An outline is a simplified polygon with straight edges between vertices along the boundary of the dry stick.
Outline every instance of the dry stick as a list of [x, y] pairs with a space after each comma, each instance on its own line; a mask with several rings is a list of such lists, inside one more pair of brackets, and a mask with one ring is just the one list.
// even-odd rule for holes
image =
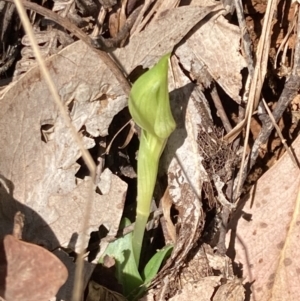
[[[57, 14], [37, 4], [26, 1], [22, 1], [23, 6], [27, 9], [32, 10], [43, 16], [44, 16], [52, 20], [61, 26], [69, 31], [86, 44], [95, 52], [111, 71], [115, 76], [119, 82], [122, 88], [126, 95], [129, 95], [130, 89], [130, 85], [124, 75], [125, 73], [122, 69], [112, 58], [113, 54], [109, 54], [104, 51], [95, 48], [94, 41], [80, 29], [72, 23], [70, 22], [68, 18], [64, 18]], [[106, 48], [105, 44], [101, 38], [96, 41], [105, 49]], [[14, 0], [3, 0], [9, 2], [14, 3]]]
[[252, 77], [254, 73], [254, 64], [252, 56], [251, 47], [251, 40], [248, 32], [244, 15], [241, 0], [234, 0], [234, 3], [236, 11], [238, 21], [240, 30], [241, 30], [243, 48], [246, 56], [246, 60], [249, 73], [250, 76]]
[[220, 118], [227, 133], [229, 133], [232, 129], [232, 127], [224, 109], [223, 105], [218, 94], [215, 84], [213, 82], [211, 91], [210, 93], [215, 106], [217, 110], [218, 115]]
[[[294, 61], [293, 67], [291, 75], [286, 82], [284, 88], [276, 106], [273, 112], [274, 119], [277, 123], [282, 116], [287, 107], [294, 97], [298, 94], [298, 90], [300, 89], [300, 30], [300, 11], [298, 14], [297, 38]], [[241, 170], [242, 176], [242, 183], [244, 182], [247, 176], [248, 172], [253, 166], [255, 163], [259, 153], [259, 149], [260, 145], [265, 144], [267, 141], [274, 127], [268, 115], [261, 116], [261, 119], [263, 124], [260, 132], [252, 147], [250, 155], [248, 156], [249, 160], [249, 169], [245, 168]]]
[[268, 114], [272, 123], [275, 128], [277, 133], [281, 140], [282, 144], [283, 144], [286, 151], [289, 155], [291, 159], [295, 165], [295, 167], [298, 167], [299, 169], [299, 162], [298, 164], [297, 159], [295, 156], [291, 151], [291, 150], [288, 146], [285, 139], [284, 138], [279, 127], [276, 122], [272, 113], [264, 99], [264, 97], [262, 100]]

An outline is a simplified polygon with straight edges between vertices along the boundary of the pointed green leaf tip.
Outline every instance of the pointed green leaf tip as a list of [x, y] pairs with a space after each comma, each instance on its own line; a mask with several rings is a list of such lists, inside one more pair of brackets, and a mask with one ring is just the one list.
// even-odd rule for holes
[[176, 125], [171, 112], [169, 99], [168, 86], [168, 59], [170, 58], [170, 54], [163, 56], [156, 65], [141, 76], [138, 79], [133, 85], [129, 98], [129, 102], [128, 104], [130, 113], [132, 116], [134, 121], [144, 130], [162, 139], [167, 139], [174, 130]]

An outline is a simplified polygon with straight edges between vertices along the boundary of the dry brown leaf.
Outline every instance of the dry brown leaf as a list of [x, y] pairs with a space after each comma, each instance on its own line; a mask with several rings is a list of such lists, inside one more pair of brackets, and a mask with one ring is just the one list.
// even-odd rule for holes
[[48, 301], [51, 297], [55, 296], [58, 290], [65, 282], [68, 276], [67, 269], [57, 257], [45, 249], [36, 245], [23, 242], [15, 238], [11, 235], [7, 235], [1, 243], [0, 246], [0, 277], [1, 281], [0, 286], [0, 295], [5, 298], [6, 301], [14, 301], [18, 300], [27, 301]]
[[213, 6], [201, 7], [196, 7], [184, 6], [164, 11], [160, 16], [143, 31], [131, 39], [129, 44], [124, 48], [117, 49], [114, 53], [118, 58], [122, 65], [125, 71], [129, 74], [135, 67], [140, 65], [146, 68], [154, 65], [162, 55], [171, 52], [176, 44], [180, 42], [185, 35], [201, 20], [209, 13], [213, 11], [221, 10], [222, 5], [211, 5]]
[[[33, 242], [55, 248], [61, 245], [67, 247], [72, 235], [79, 232], [78, 223], [83, 219], [84, 203], [88, 199], [82, 200], [75, 206], [77, 197], [74, 193], [77, 184], [74, 176], [80, 166], [76, 162], [80, 155], [79, 149], [66, 129], [61, 118], [58, 114], [57, 109], [48, 94], [48, 90], [40, 76], [39, 70], [35, 68], [30, 71], [17, 82], [12, 85], [1, 100], [1, 121], [0, 126], [1, 148], [1, 173], [4, 180], [14, 187], [6, 192], [6, 199], [14, 199], [29, 207], [39, 214], [47, 224], [64, 230], [54, 234], [59, 237], [59, 241], [46, 236], [45, 228], [48, 226], [27, 210], [26, 221], [28, 226], [24, 232], [24, 239]], [[84, 126], [92, 136], [105, 135], [113, 116], [125, 106], [126, 102], [119, 85], [114, 85], [114, 93], [109, 94], [109, 85], [99, 85], [99, 75], [96, 76], [95, 71], [101, 69], [102, 65], [95, 62], [86, 51], [81, 52], [74, 47], [64, 51], [48, 60], [48, 67], [64, 102], [74, 102], [70, 115], [78, 131]], [[99, 211], [109, 203], [113, 212], [113, 217], [107, 227], [113, 229], [115, 235], [122, 212], [122, 203], [125, 196], [127, 185], [114, 176], [112, 176], [116, 194], [107, 196], [101, 196], [94, 194], [94, 207], [99, 209], [89, 218], [90, 231], [97, 230], [103, 219], [107, 220], [108, 212], [99, 216]], [[41, 129], [46, 125], [53, 126], [53, 132], [46, 144], [41, 138]], [[7, 202], [2, 214], [10, 219], [7, 210], [14, 210], [15, 202]], [[87, 149], [94, 145], [94, 140], [84, 136], [84, 141]], [[108, 100], [107, 104], [97, 100], [101, 93], [106, 93]], [[76, 215], [72, 217], [76, 221], [73, 225], [68, 222], [72, 215], [72, 209], [78, 210]], [[66, 204], [73, 201], [73, 206], [61, 209]], [[3, 234], [10, 233], [10, 229], [2, 228]], [[59, 198], [63, 204], [54, 204]], [[107, 74], [107, 82], [111, 79]], [[72, 75], [70, 79], [66, 74]]]
[[[97, 231], [100, 225], [104, 224], [110, 230], [110, 234], [115, 235], [118, 229], [120, 219], [122, 215], [127, 185], [116, 176], [110, 173], [110, 191], [103, 196], [93, 191], [92, 211], [88, 221], [88, 227], [85, 233], [81, 233], [86, 204], [89, 200], [88, 193], [88, 177], [81, 181], [74, 177], [80, 166], [76, 162], [80, 155], [78, 148], [58, 113], [38, 69], [31, 70], [17, 82], [10, 86], [6, 93], [1, 98], [0, 127], [1, 147], [1, 159], [0, 163], [1, 179], [0, 196], [1, 236], [12, 232], [13, 216], [18, 209], [25, 214], [25, 225], [23, 235], [24, 240], [43, 245], [49, 249], [53, 249], [59, 246], [70, 247], [76, 250], [80, 249], [80, 244], [83, 234], [87, 239], [92, 231]], [[70, 116], [76, 128], [80, 131], [83, 127], [93, 136], [106, 135], [108, 127], [114, 115], [120, 111], [126, 104], [126, 99], [122, 91], [110, 74], [106, 74], [106, 80], [116, 84], [110, 90], [110, 84], [102, 85], [98, 82], [102, 74], [98, 72], [104, 66], [95, 57], [91, 58], [87, 49], [82, 51], [71, 47], [52, 57], [47, 62], [49, 70], [63, 101], [70, 105]], [[73, 283], [69, 277], [68, 282], [68, 288], [64, 287], [60, 300], [70, 300], [65, 297], [71, 295]], [[85, 147], [90, 148], [95, 144], [94, 139], [84, 136]], [[98, 97], [106, 94], [106, 100], [100, 101]], [[46, 131], [45, 140], [41, 138], [44, 127]], [[90, 265], [85, 272], [92, 270]]]
[[[239, 94], [242, 87], [242, 77], [240, 71], [246, 67], [246, 62], [240, 53], [240, 32], [238, 27], [228, 23], [228, 21], [220, 14], [213, 23], [213, 21], [208, 22], [204, 20], [197, 25], [191, 32], [185, 43], [180, 46], [176, 51], [176, 54], [179, 58], [185, 69], [191, 73], [192, 77], [199, 80], [202, 84], [201, 75], [203, 69], [207, 70], [212, 77], [224, 90], [231, 98], [240, 103], [240, 98]], [[202, 83], [206, 86], [207, 86], [211, 83]], [[187, 57], [186, 53], [190, 53]]]
[[[51, 220], [49, 224], [56, 235], [61, 244], [70, 248], [73, 249], [79, 244], [78, 236], [72, 236], [72, 239], [64, 240], [71, 232], [76, 233], [76, 228], [78, 232], [78, 222], [83, 218], [83, 214], [89, 194], [88, 190], [90, 186], [88, 182], [91, 179], [87, 178], [80, 183], [70, 192], [66, 195], [59, 194], [50, 196], [47, 203], [51, 213]], [[107, 170], [109, 179], [109, 193], [101, 195], [95, 193], [93, 199], [90, 218], [89, 219], [89, 225], [90, 229], [84, 234], [89, 237], [91, 229], [98, 229], [100, 224], [104, 224], [109, 228], [111, 233], [117, 233], [119, 225], [118, 223], [113, 223], [113, 217], [119, 221], [120, 216], [117, 216], [124, 206], [125, 194], [127, 186], [124, 182]], [[67, 221], [67, 225], [64, 221]]]
[[[252, 190], [250, 196], [243, 200], [241, 207], [236, 213], [231, 223], [231, 232], [228, 236], [229, 244], [229, 251], [234, 260], [240, 267], [243, 272], [244, 283], [246, 287], [250, 287], [248, 294], [252, 293], [249, 300], [264, 300], [268, 301], [291, 300], [300, 300], [299, 282], [300, 268], [299, 229], [300, 222], [299, 209], [300, 204], [299, 193], [300, 176], [299, 169], [295, 167], [287, 152], [273, 167], [260, 178], [255, 186]], [[300, 155], [300, 138], [298, 137], [293, 144], [292, 147], [298, 159]]]

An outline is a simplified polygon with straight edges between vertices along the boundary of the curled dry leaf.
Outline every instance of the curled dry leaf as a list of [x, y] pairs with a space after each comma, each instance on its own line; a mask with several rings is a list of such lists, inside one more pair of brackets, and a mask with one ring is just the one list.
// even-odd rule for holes
[[27, 301], [48, 301], [51, 297], [55, 296], [60, 287], [64, 284], [68, 276], [67, 269], [57, 257], [45, 249], [39, 246], [21, 241], [15, 238], [11, 235], [7, 235], [1, 243], [0, 246], [0, 295], [5, 298], [6, 301], [14, 301], [18, 300]]
[[[279, 161], [257, 181], [250, 194], [242, 202], [231, 223], [231, 231], [228, 235], [229, 251], [237, 266], [242, 272], [245, 286], [249, 288], [248, 292], [250, 296], [249, 300], [300, 300], [299, 284], [300, 264], [299, 233], [300, 217], [299, 213], [300, 203], [299, 192], [300, 176], [299, 169], [293, 163], [286, 152]], [[291, 146], [299, 159], [300, 153], [300, 138], [298, 137]]]
[[[197, 102], [201, 96], [201, 91], [193, 91], [194, 85], [190, 83], [189, 79], [180, 71], [178, 64], [173, 64], [173, 74], [175, 74], [175, 82], [178, 88], [171, 93], [171, 102], [172, 112], [178, 128], [171, 135], [166, 146], [162, 164], [168, 175], [169, 193], [172, 201], [179, 213], [178, 219], [181, 226], [177, 226], [176, 241], [172, 254], [170, 258], [154, 280], [153, 285], [159, 284], [164, 286], [157, 294], [166, 294], [171, 297], [177, 289], [176, 284], [176, 280], [181, 269], [185, 264], [189, 253], [199, 238], [203, 229], [205, 216], [202, 209], [201, 196], [201, 192], [203, 181], [207, 176], [204, 169], [201, 169], [201, 157], [199, 153], [197, 142], [198, 130], [198, 124], [200, 124], [202, 119], [197, 108]], [[173, 78], [170, 83], [174, 82]]]
[[[38, 68], [33, 68], [18, 81], [10, 86], [2, 97], [0, 118], [1, 158], [0, 165], [2, 185], [1, 220], [8, 226], [1, 229], [1, 236], [11, 233], [10, 225], [12, 216], [17, 209], [14, 202], [18, 201], [23, 206], [26, 223], [23, 235], [25, 240], [46, 246], [52, 250], [60, 245], [66, 247], [70, 246], [75, 250], [79, 249], [78, 241], [81, 241], [79, 224], [82, 220], [87, 197], [88, 177], [82, 182], [74, 176], [80, 167], [76, 161], [80, 158], [80, 152], [70, 133], [65, 127], [56, 107], [49, 94]], [[91, 136], [83, 136], [83, 141], [88, 149], [95, 144], [93, 137], [106, 134], [112, 117], [126, 105], [125, 96], [118, 85], [100, 84], [101, 76], [96, 75], [96, 70], [101, 70], [102, 64], [96, 62], [96, 58], [91, 58], [87, 50], [83, 51], [70, 48], [51, 58], [47, 62], [50, 73], [55, 82], [62, 100], [68, 105], [70, 117], [79, 132], [83, 127]], [[89, 220], [89, 227], [84, 235], [88, 238], [90, 231], [96, 231], [101, 223], [105, 223], [113, 236], [117, 231], [127, 188], [127, 185], [116, 176], [112, 175], [111, 185], [112, 189], [109, 194], [102, 196], [95, 192], [93, 196], [92, 213]], [[46, 139], [42, 134], [44, 128], [50, 132]], [[55, 235], [48, 235], [46, 230], [50, 226]], [[105, 95], [108, 101], [100, 101], [100, 95]], [[112, 75], [107, 74], [107, 81], [112, 80]], [[109, 211], [114, 217], [109, 219]], [[65, 74], [73, 74], [71, 78]], [[110, 211], [103, 209], [108, 207]]]

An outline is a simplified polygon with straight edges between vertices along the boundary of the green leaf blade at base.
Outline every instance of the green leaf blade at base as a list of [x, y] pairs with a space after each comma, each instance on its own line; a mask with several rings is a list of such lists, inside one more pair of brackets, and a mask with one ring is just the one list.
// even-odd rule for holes
[[171, 253], [173, 249], [173, 245], [168, 245], [163, 248], [156, 253], [149, 261], [145, 267], [143, 273], [142, 272], [142, 277], [144, 280], [144, 285], [148, 285], [156, 275], [158, 272], [163, 262]]
[[[133, 255], [132, 246], [132, 233], [130, 233], [120, 238], [109, 244], [109, 245], [100, 260], [100, 264], [102, 262], [105, 255], [107, 255], [114, 258], [116, 263], [116, 277], [118, 281], [123, 287], [123, 292], [124, 296], [128, 296], [139, 287], [144, 283], [140, 275]], [[130, 225], [130, 221], [126, 218], [122, 220], [120, 227], [125, 227]]]

